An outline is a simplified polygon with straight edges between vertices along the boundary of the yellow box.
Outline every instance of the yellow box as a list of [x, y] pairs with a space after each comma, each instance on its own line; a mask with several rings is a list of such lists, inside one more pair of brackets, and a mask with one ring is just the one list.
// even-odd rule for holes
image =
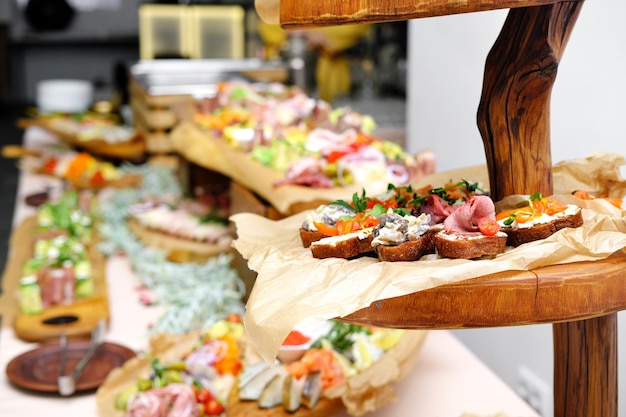
[[139, 8], [140, 59], [145, 59], [168, 58], [190, 58], [192, 54], [192, 42], [190, 38], [191, 33], [188, 27], [188, 12], [187, 7], [174, 5], [161, 5], [143, 4]]
[[191, 39], [193, 43], [192, 50], [192, 58], [201, 59], [209, 58], [240, 59], [244, 58], [244, 49], [245, 41], [244, 30], [245, 13], [243, 8], [239, 6], [193, 6], [190, 28], [192, 32]]
[[162, 58], [181, 58], [202, 59], [206, 58], [229, 59], [244, 59], [245, 27], [245, 10], [240, 6], [228, 6], [198, 5], [190, 6], [143, 4], [139, 7], [140, 57], [143, 60]]

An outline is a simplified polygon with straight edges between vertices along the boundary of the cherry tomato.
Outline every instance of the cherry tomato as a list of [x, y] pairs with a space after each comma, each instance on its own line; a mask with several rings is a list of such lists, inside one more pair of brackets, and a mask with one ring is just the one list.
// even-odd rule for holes
[[92, 177], [91, 179], [91, 183], [96, 184], [101, 184], [105, 182], [104, 176], [103, 175], [101, 171], [96, 171]]
[[483, 235], [489, 236], [493, 236], [499, 232], [500, 228], [499, 224], [497, 223], [495, 219], [487, 218], [483, 218], [478, 223], [478, 227], [480, 231]]
[[211, 399], [205, 403], [205, 414], [210, 415], [219, 415], [224, 412], [224, 407], [220, 402], [215, 399]]
[[213, 394], [208, 390], [205, 388], [201, 388], [196, 394], [196, 398], [198, 402], [206, 404], [209, 400], [214, 400]]
[[57, 164], [57, 162], [58, 162], [56, 158], [52, 157], [47, 161], [43, 167], [43, 171], [49, 174], [53, 174]]
[[227, 316], [225, 320], [228, 322], [235, 323], [242, 323], [242, 318], [239, 314], [235, 313], [232, 313]]

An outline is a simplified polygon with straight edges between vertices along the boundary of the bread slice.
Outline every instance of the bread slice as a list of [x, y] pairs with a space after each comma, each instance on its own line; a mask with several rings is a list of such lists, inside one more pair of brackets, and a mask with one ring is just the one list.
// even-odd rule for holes
[[444, 231], [434, 234], [434, 243], [439, 256], [449, 258], [472, 259], [479, 258], [485, 256], [494, 256], [505, 251], [507, 236], [505, 233], [499, 232], [495, 235], [491, 236], [468, 234], [448, 234]]
[[373, 227], [344, 235], [327, 237], [311, 243], [310, 247], [313, 257], [318, 258], [342, 258], [349, 259], [370, 252], [375, 252], [371, 244], [373, 239], [372, 231]]
[[303, 246], [306, 248], [310, 247], [311, 243], [319, 240], [323, 238], [328, 237], [322, 233], [318, 231], [314, 231], [308, 230], [304, 228], [300, 228], [299, 231], [300, 236]]
[[550, 236], [560, 230], [566, 228], [574, 228], [582, 226], [583, 222], [582, 214], [582, 210], [580, 209], [573, 214], [559, 217], [556, 217], [553, 221], [546, 223], [542, 223], [536, 224], [531, 227], [522, 228], [506, 226], [501, 227], [501, 230], [507, 234], [507, 245], [516, 247], [528, 242], [544, 239]]
[[434, 253], [435, 249], [433, 237], [434, 233], [428, 232], [418, 238], [419, 239], [404, 242], [397, 245], [379, 245], [375, 248], [378, 258], [382, 261], [392, 262], [407, 261], [414, 261], [429, 253]]

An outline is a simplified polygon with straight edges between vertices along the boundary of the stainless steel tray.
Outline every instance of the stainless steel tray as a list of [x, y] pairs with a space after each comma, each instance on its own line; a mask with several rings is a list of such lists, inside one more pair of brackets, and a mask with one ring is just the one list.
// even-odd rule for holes
[[268, 82], [272, 81], [285, 82], [288, 74], [286, 64], [279, 62], [271, 62], [254, 59], [243, 59], [239, 60], [219, 59], [188, 60], [180, 59], [165, 59], [161, 60], [142, 60], [130, 66], [130, 76], [152, 96], [173, 95], [192, 95], [198, 97], [207, 97], [215, 94], [217, 83], [240, 78], [255, 82]]

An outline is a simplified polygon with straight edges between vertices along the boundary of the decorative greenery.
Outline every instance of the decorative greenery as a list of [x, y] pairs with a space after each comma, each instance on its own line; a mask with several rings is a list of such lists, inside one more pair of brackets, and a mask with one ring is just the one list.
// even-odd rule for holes
[[118, 190], [101, 204], [101, 220], [100, 232], [104, 239], [98, 248], [108, 256], [123, 253], [128, 257], [133, 269], [149, 291], [155, 294], [159, 304], [166, 306], [166, 311], [151, 329], [151, 333], [164, 332], [183, 334], [193, 330], [202, 329], [232, 313], [244, 314], [243, 298], [246, 291], [245, 285], [236, 271], [230, 265], [233, 256], [223, 254], [210, 259], [205, 264], [193, 263], [177, 263], [167, 260], [167, 252], [158, 249], [146, 247], [128, 228], [127, 220], [129, 209], [133, 204], [154, 196], [182, 196], [182, 190], [171, 170], [167, 168], [143, 165], [123, 167], [137, 174], [141, 174], [143, 179], [140, 188]]

